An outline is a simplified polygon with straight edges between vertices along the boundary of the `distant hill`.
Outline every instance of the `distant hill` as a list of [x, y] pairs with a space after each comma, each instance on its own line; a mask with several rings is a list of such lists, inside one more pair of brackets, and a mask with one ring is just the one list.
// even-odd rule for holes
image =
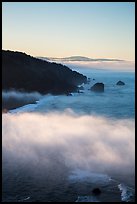
[[49, 57], [51, 58], [45, 57], [37, 57], [40, 59], [52, 61], [86, 61], [84, 62], [91, 61], [99, 61], [103, 62], [102, 61], [110, 62], [113, 61], [111, 62], [115, 61], [117, 62], [118, 60], [118, 62], [123, 61], [124, 61], [126, 60], [116, 59], [102, 58], [95, 58], [97, 59], [91, 58], [80, 56], [69, 56], [71, 57], [59, 58], [55, 58]]
[[5, 90], [15, 89], [18, 90], [30, 92], [33, 91], [37, 91], [41, 93], [64, 94], [77, 90], [77, 86], [87, 81], [87, 77], [75, 71], [73, 71], [69, 68], [68, 67], [61, 64], [53, 63], [45, 61], [42, 60], [31, 56], [21, 52], [7, 51], [3, 50], [2, 53], [2, 89]]

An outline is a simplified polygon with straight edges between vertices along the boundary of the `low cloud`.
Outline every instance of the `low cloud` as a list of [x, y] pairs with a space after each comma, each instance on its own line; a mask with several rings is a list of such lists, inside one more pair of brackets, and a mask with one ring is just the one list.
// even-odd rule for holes
[[53, 164], [57, 167], [60, 163], [68, 168], [73, 169], [78, 169], [89, 170], [93, 172], [106, 173], [111, 176], [119, 175], [124, 175], [133, 176], [135, 169], [134, 163], [135, 159], [135, 137], [134, 133], [135, 127], [134, 120], [117, 120], [96, 116], [86, 116], [88, 115], [79, 116], [72, 112], [67, 111], [64, 113], [53, 112], [45, 114], [32, 113], [12, 114], [7, 113], [2, 115], [2, 144], [3, 160], [10, 164], [11, 168], [16, 164], [28, 165], [32, 167], [32, 171], [38, 167], [39, 170], [44, 169]]
[[36, 92], [27, 93], [25, 92], [21, 92], [13, 90], [14, 91], [2, 91], [2, 109], [14, 109], [14, 108], [22, 106], [27, 104], [34, 103], [38, 100], [43, 97], [40, 93]]

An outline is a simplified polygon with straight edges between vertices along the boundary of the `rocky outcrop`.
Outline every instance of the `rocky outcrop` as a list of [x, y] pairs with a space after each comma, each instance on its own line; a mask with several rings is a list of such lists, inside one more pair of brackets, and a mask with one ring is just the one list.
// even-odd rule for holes
[[77, 89], [82, 90], [84, 90], [84, 88], [85, 87], [81, 86]]
[[68, 96], [72, 96], [72, 94], [70, 93], [65, 94]]
[[77, 86], [83, 83], [87, 83], [87, 77], [75, 71], [73, 71], [66, 66], [60, 64], [48, 62], [44, 60], [38, 59], [24, 53], [20, 52], [8, 51], [4, 51], [3, 49], [2, 54], [2, 89], [5, 90], [15, 89], [19, 91], [23, 91], [30, 92], [35, 91], [46, 94], [48, 93], [55, 94], [65, 94], [79, 90]]
[[92, 191], [93, 194], [96, 195], [100, 195], [101, 194], [101, 190], [98, 188], [94, 188]]
[[92, 91], [99, 92], [104, 92], [104, 84], [102, 83], [97, 83], [93, 85], [90, 90]]
[[118, 85], [125, 85], [125, 83], [121, 81], [119, 81], [115, 84]]

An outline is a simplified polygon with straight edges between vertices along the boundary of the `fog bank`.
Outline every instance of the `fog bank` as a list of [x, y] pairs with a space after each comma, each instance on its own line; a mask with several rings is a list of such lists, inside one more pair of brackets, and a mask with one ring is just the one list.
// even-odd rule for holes
[[34, 103], [38, 100], [43, 97], [40, 93], [36, 92], [26, 93], [28, 92], [21, 92], [13, 90], [11, 91], [2, 91], [2, 109], [8, 109], [8, 110], [23, 106], [24, 105], [32, 103]]
[[31, 168], [39, 166], [38, 170], [46, 168], [53, 163], [57, 166], [60, 162], [70, 169], [78, 169], [89, 170], [92, 172], [97, 172], [106, 173], [112, 176], [117, 174], [119, 175], [128, 175], [134, 176], [135, 147], [135, 140], [134, 131], [135, 129], [134, 120], [129, 120], [125, 119], [121, 120], [115, 120], [97, 116], [86, 116], [88, 115], [79, 116], [70, 110], [63, 113], [55, 112], [44, 114], [29, 113], [13, 114], [2, 114], [2, 150], [3, 160], [10, 164], [12, 168], [15, 163], [29, 164]]

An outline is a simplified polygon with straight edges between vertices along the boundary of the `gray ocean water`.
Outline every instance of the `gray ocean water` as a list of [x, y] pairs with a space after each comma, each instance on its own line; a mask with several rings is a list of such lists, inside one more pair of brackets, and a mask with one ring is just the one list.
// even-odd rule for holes
[[[135, 123], [135, 76], [134, 72], [120, 72], [104, 70], [82, 69], [76, 69], [80, 72], [86, 75], [91, 81], [87, 84], [82, 84], [83, 88], [79, 93], [73, 93], [69, 96], [53, 96], [49, 94], [41, 97], [35, 104], [29, 104], [25, 106], [11, 111], [2, 115], [2, 132], [3, 136], [2, 141], [2, 202], [60, 202], [107, 202], [134, 201], [135, 186], [134, 182], [135, 178], [135, 167], [134, 163], [135, 159]], [[101, 82], [105, 84], [105, 89], [103, 93], [95, 93], [88, 89], [97, 82]], [[93, 195], [92, 190], [95, 188], [100, 188], [102, 193], [98, 196]], [[126, 83], [124, 86], [117, 86], [116, 83], [120, 80]]]

